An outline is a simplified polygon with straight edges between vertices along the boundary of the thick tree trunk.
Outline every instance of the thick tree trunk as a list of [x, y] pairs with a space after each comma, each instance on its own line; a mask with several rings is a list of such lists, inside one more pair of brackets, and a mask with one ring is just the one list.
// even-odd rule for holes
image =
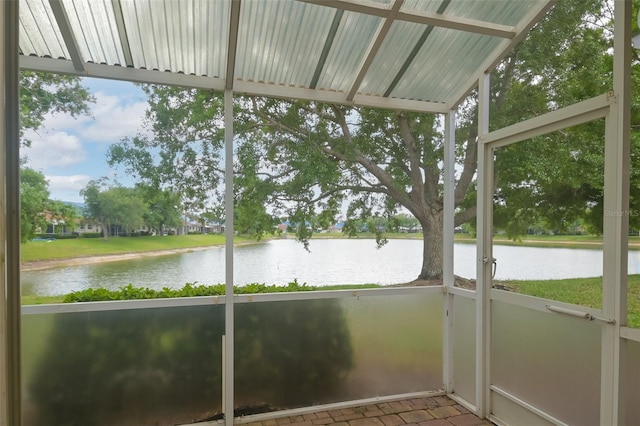
[[106, 222], [102, 222], [101, 224], [103, 236], [104, 239], [108, 239], [110, 235], [109, 229], [110, 231], [110, 225]]
[[428, 212], [424, 218], [419, 218], [421, 224], [423, 228], [423, 262], [420, 274], [417, 279], [420, 280], [427, 280], [442, 279], [443, 273], [443, 237], [442, 233], [443, 225], [443, 213], [441, 209], [435, 212]]

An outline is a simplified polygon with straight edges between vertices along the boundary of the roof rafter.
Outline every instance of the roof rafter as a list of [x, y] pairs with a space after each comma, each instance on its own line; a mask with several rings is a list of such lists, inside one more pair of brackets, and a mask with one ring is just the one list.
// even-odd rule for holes
[[[389, 97], [412, 63], [434, 28], [433, 26], [429, 25], [423, 32], [420, 38], [417, 42], [393, 80], [387, 89], [384, 94], [385, 97]], [[452, 0], [444, 0], [436, 12], [442, 15]]]
[[480, 66], [467, 83], [462, 85], [460, 91], [452, 97], [453, 101], [450, 108], [454, 108], [469, 95], [477, 85], [479, 80], [484, 73], [489, 72], [494, 69], [505, 56], [526, 37], [530, 29], [560, 0], [549, 0], [545, 3], [543, 3], [529, 11], [527, 15], [521, 20], [521, 24], [516, 27], [516, 36], [509, 40], [503, 40], [494, 50]]
[[225, 84], [225, 90], [233, 90], [237, 46], [239, 26], [241, 0], [232, 0], [229, 27], [229, 34], [227, 54], [227, 62]]
[[133, 60], [130, 45], [124, 22], [124, 19], [120, 0], [112, 0], [112, 4], [116, 22], [117, 29], [120, 40], [121, 45], [125, 59], [126, 67], [134, 67]]
[[399, 12], [399, 10], [404, 2], [404, 0], [396, 0], [390, 10], [384, 9], [387, 11], [386, 18], [381, 24], [373, 39], [373, 40], [369, 47], [362, 63], [360, 64], [358, 73], [353, 82], [352, 86], [347, 95], [347, 100], [352, 102], [368, 70], [376, 56], [387, 35], [391, 28], [391, 26]]
[[[397, 13], [395, 20], [404, 21], [463, 31], [479, 34], [499, 37], [504, 38], [513, 38], [516, 34], [514, 27], [502, 25], [484, 21], [451, 16], [445, 16], [438, 13], [418, 11], [408, 11], [404, 10]], [[390, 12], [389, 8], [381, 4], [373, 3], [368, 4], [356, 3], [351, 0], [300, 0], [300, 1], [376, 16], [386, 18]]]
[[[19, 61], [20, 68], [36, 71], [42, 71], [126, 81], [155, 84], [171, 85], [225, 91], [225, 79], [173, 73], [151, 70], [87, 63], [85, 72], [78, 72], [74, 67], [71, 61], [58, 59], [27, 56], [20, 56]], [[445, 113], [449, 111], [446, 104], [440, 103], [378, 97], [380, 96], [356, 95], [354, 101], [348, 101], [342, 92], [323, 91], [301, 88], [241, 81], [235, 81], [233, 90], [237, 93], [269, 97], [308, 100], [347, 105], [355, 105], [376, 108], [397, 109], [420, 112], [428, 111], [438, 113]]]
[[57, 24], [61, 32], [64, 41], [67, 48], [76, 71], [80, 72], [84, 72], [84, 64], [80, 55], [78, 45], [72, 31], [68, 17], [61, 0], [48, 0]]
[[315, 89], [321, 74], [334, 41], [337, 33], [340, 22], [344, 14], [344, 10], [338, 9], [335, 14], [326, 40], [313, 76], [310, 84], [310, 88]]

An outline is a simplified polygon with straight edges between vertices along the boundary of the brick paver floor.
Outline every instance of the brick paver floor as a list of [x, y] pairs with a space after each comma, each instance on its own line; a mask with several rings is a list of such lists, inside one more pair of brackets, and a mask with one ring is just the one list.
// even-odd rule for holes
[[390, 426], [401, 425], [424, 426], [465, 426], [492, 425], [488, 420], [482, 420], [446, 396], [436, 396], [389, 402], [385, 402], [355, 407], [317, 412], [248, 423], [249, 426], [278, 426], [282, 425], [291, 426], [336, 425], [343, 426]]

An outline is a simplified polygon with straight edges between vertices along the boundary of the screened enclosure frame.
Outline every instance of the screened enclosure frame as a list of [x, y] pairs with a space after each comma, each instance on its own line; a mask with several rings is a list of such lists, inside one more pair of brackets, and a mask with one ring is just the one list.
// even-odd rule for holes
[[[615, 0], [614, 63], [614, 87], [610, 93], [495, 131], [489, 132], [489, 73], [556, 2], [544, 0], [509, 2], [512, 8], [480, 7], [491, 2], [468, 3], [478, 7], [460, 8], [455, 1], [392, 0], [380, 2], [333, 0], [280, 1], [230, 0], [215, 3], [220, 9], [213, 10], [213, 1], [181, 2], [190, 8], [179, 28], [164, 19], [174, 11], [172, 2], [162, 2], [157, 10], [145, 2], [105, 1], [92, 3], [94, 10], [78, 0], [19, 0], [0, 4], [1, 35], [0, 78], [2, 145], [0, 166], [5, 183], [0, 188], [0, 228], [2, 265], [0, 307], [0, 425], [21, 424], [20, 333], [19, 136], [18, 109], [19, 69], [218, 90], [225, 93], [226, 217], [233, 218], [233, 93], [442, 114], [445, 118], [444, 207], [443, 336], [443, 390], [479, 415], [501, 424], [510, 423], [493, 412], [492, 395], [505, 393], [490, 382], [492, 301], [503, 301], [552, 315], [544, 301], [526, 299], [491, 288], [493, 217], [493, 152], [495, 148], [594, 119], [605, 118], [605, 210], [628, 212], [629, 202], [631, 1]], [[591, 310], [554, 302], [561, 310], [585, 312], [615, 323], [603, 325], [600, 403], [600, 424], [623, 424], [621, 404], [622, 348], [626, 341], [640, 342], [640, 331], [626, 327], [628, 217], [622, 214], [604, 217], [603, 302], [601, 310]], [[453, 190], [455, 182], [455, 108], [476, 87], [479, 93], [477, 233], [477, 292], [454, 288], [453, 259]], [[475, 402], [461, 397], [454, 390], [453, 340], [456, 297], [475, 299]], [[224, 412], [234, 413], [234, 303], [240, 300], [233, 293], [233, 219], [226, 226], [225, 371]], [[259, 23], [280, 45], [261, 44], [261, 54], [252, 56], [250, 46], [261, 38], [250, 30]], [[512, 403], [544, 422], [563, 424], [560, 420], [513, 396]], [[290, 38], [275, 32], [286, 13], [292, 22]], [[220, 35], [197, 30], [211, 18], [221, 30]], [[350, 23], [364, 29], [361, 38], [344, 36]], [[442, 64], [447, 57], [460, 72], [449, 72], [428, 62]], [[361, 48], [355, 60], [344, 53], [355, 47]], [[279, 6], [266, 19], [267, 4]], [[476, 58], [463, 48], [474, 45], [473, 52], [483, 52]], [[164, 22], [166, 31], [153, 31], [154, 26]], [[225, 416], [226, 425], [234, 424], [234, 416]], [[444, 56], [433, 61], [434, 49]], [[488, 16], [497, 16], [502, 22], [490, 21]], [[304, 19], [296, 24], [293, 12]], [[310, 28], [302, 39], [300, 28]], [[312, 51], [312, 58], [300, 54]], [[289, 62], [276, 59], [287, 56]]]

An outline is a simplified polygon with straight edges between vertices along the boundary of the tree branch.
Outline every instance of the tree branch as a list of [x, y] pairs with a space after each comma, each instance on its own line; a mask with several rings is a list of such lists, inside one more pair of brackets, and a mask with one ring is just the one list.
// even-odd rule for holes
[[454, 226], [456, 227], [461, 225], [464, 223], [468, 222], [476, 217], [477, 211], [476, 206], [473, 206], [461, 211], [460, 211], [455, 214], [454, 221]]

